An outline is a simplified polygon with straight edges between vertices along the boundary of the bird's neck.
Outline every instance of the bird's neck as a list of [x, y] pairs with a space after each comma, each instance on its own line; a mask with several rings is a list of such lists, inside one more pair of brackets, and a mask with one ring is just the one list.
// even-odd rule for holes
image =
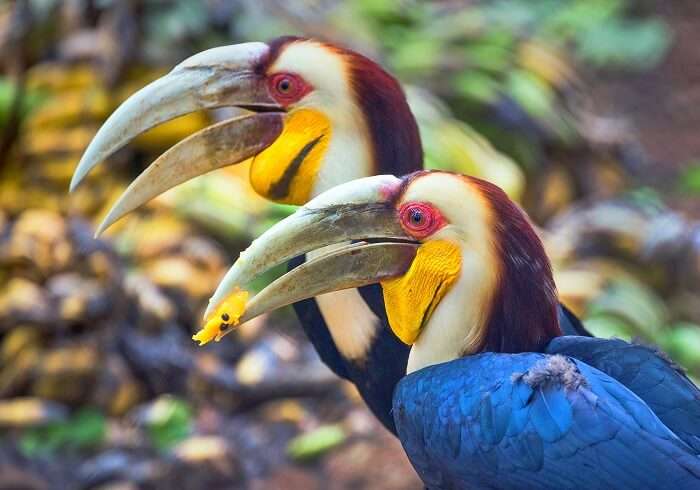
[[372, 61], [364, 57], [356, 56], [351, 64], [351, 74], [355, 99], [360, 107], [370, 137], [375, 175], [389, 174], [402, 176], [423, 169], [423, 151], [418, 126], [401, 86], [397, 80]]
[[333, 132], [325, 164], [322, 168], [314, 192], [319, 193], [332, 187], [356, 178], [387, 174], [402, 176], [423, 169], [423, 151], [418, 126], [399, 82], [370, 59], [353, 52], [346, 52], [349, 62], [350, 85], [352, 93], [342, 110], [334, 111], [337, 117], [332, 116]]
[[327, 149], [313, 186], [312, 198], [338, 185], [357, 179], [374, 175], [373, 156], [373, 151], [366, 124], [359, 113], [349, 117], [341, 118], [331, 118], [331, 132]]
[[482, 339], [492, 293], [497, 283], [498, 278], [489, 258], [477, 253], [467, 253], [463, 251], [459, 278], [439, 303], [422, 329], [410, 350], [407, 367], [407, 374], [427, 366], [445, 362], [459, 358], [466, 353], [480, 349], [483, 342]]
[[525, 213], [511, 201], [507, 199], [501, 190], [490, 184], [482, 192], [493, 193], [490, 201], [496, 218], [495, 241], [500, 259], [499, 280], [494, 292], [489, 313], [485, 324], [483, 341], [479, 351], [515, 353], [537, 351], [554, 337], [562, 335], [558, 317], [558, 296], [551, 269], [551, 264], [540, 239]]
[[312, 191], [312, 198], [338, 185], [360, 178], [376, 175], [389, 174], [399, 176], [405, 175], [421, 169], [423, 155], [417, 128], [412, 115], [409, 110], [409, 124], [401, 128], [395, 128], [396, 133], [391, 135], [391, 123], [388, 130], [379, 129], [382, 123], [374, 117], [359, 117], [348, 120], [333, 121], [333, 128], [330, 141]]

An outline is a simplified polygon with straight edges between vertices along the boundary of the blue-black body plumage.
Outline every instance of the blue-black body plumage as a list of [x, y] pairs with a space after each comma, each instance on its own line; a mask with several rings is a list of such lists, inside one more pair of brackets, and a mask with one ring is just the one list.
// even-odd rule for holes
[[[410, 347], [402, 343], [394, 334], [388, 324], [381, 286], [371, 285], [359, 289], [361, 295], [378, 319], [377, 331], [365, 359], [358, 361], [345, 358], [337, 348], [315, 300], [311, 299], [298, 302], [293, 305], [295, 311], [303, 329], [324, 363], [337, 375], [355, 384], [361, 396], [371, 411], [390, 432], [396, 434], [394, 419], [391, 412], [394, 387], [405, 374]], [[561, 304], [559, 311], [560, 325], [566, 334], [577, 335], [588, 334], [578, 319]], [[294, 259], [289, 265], [290, 270], [302, 263], [303, 259]]]
[[[520, 354], [483, 353], [422, 369], [405, 377], [398, 385], [394, 397], [394, 413], [399, 437], [414, 466], [430, 490], [472, 488], [526, 489], [611, 489], [687, 489], [700, 488], [700, 461], [694, 448], [670, 429], [644, 401], [621, 382], [582, 361], [557, 354], [524, 353]], [[550, 350], [573, 350], [577, 341], [562, 338]], [[657, 398], [652, 390], [645, 393], [650, 400]], [[641, 389], [642, 385], [631, 379], [630, 385]], [[618, 363], [624, 373], [627, 362]], [[646, 362], [657, 363], [650, 357]]]

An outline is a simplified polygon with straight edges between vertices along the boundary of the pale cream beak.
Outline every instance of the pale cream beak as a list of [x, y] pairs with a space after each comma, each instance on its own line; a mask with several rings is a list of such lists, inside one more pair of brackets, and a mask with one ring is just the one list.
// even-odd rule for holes
[[278, 138], [283, 128], [284, 111], [269, 94], [264, 76], [256, 71], [256, 66], [269, 49], [265, 43], [247, 43], [238, 45], [219, 47], [197, 54], [178, 65], [170, 73], [148, 85], [130, 97], [113, 113], [99, 130], [86, 150], [75, 171], [70, 186], [72, 192], [92, 168], [140, 134], [164, 122], [197, 110], [227, 106], [238, 106], [254, 112], [210, 126], [181, 141], [162, 155], [132, 183], [110, 211], [98, 230], [99, 234], [121, 217], [174, 186], [215, 169], [241, 162], [261, 152]]
[[322, 194], [285, 219], [277, 223], [252, 243], [227, 273], [211, 299], [205, 317], [209, 317], [219, 304], [238, 288], [243, 287], [271, 268], [294, 258], [330, 245], [337, 245], [326, 253], [315, 257], [277, 279], [252, 298], [248, 303], [240, 321], [245, 322], [262, 314], [301, 300], [337, 290], [360, 287], [403, 275], [412, 263], [419, 244], [404, 232], [391, 199], [387, 197], [387, 190], [399, 187], [401, 180], [392, 176], [374, 176], [343, 184]]

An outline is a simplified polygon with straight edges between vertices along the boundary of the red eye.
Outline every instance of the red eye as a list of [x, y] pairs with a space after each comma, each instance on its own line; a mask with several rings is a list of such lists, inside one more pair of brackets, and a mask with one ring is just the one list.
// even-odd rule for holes
[[418, 231], [422, 231], [431, 226], [432, 220], [432, 216], [426, 212], [423, 206], [415, 205], [410, 207], [406, 211], [406, 225], [412, 229]]
[[279, 80], [276, 85], [277, 91], [281, 94], [287, 94], [292, 91], [293, 85], [293, 80], [287, 77], [284, 77]]
[[444, 225], [445, 221], [439, 211], [429, 204], [425, 203], [414, 203], [416, 202], [402, 205], [399, 212], [402, 225], [407, 232], [418, 238], [424, 238], [432, 234]]
[[279, 73], [269, 77], [269, 89], [274, 98], [284, 106], [286, 106], [299, 100], [312, 89], [302, 78], [297, 75], [289, 73]]

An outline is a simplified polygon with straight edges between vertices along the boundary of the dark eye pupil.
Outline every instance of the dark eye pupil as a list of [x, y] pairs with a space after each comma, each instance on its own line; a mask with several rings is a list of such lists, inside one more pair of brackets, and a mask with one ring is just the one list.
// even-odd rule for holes
[[280, 91], [282, 92], [286, 92], [290, 89], [291, 85], [291, 83], [288, 79], [284, 79], [280, 81], [278, 86]]
[[419, 210], [413, 210], [411, 213], [411, 221], [415, 224], [421, 224], [423, 220], [423, 213]]

